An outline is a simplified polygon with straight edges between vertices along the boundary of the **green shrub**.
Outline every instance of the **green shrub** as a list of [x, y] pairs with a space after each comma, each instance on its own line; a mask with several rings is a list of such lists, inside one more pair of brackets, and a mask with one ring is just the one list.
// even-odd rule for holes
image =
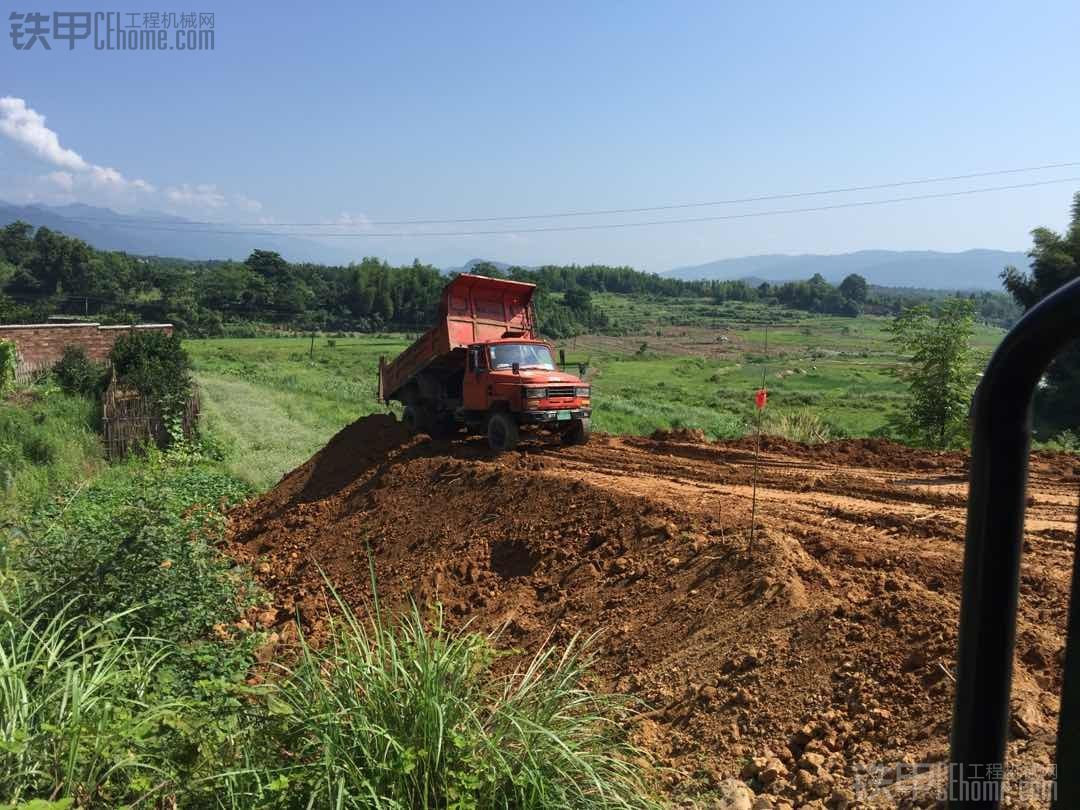
[[88, 358], [83, 347], [76, 345], [68, 345], [64, 347], [62, 358], [53, 368], [53, 373], [61, 389], [67, 393], [84, 396], [96, 400], [104, 389], [106, 378], [103, 365], [95, 363]]
[[86, 487], [39, 510], [28, 530], [31, 540], [17, 549], [13, 558], [26, 586], [45, 611], [59, 611], [74, 589], [80, 594], [79, 609], [93, 621], [114, 613], [139, 609], [123, 616], [124, 630], [188, 641], [206, 636], [215, 624], [236, 619], [241, 607], [236, 598], [238, 584], [230, 563], [213, 545], [223, 538], [225, 523], [223, 508], [247, 495], [247, 488], [223, 472], [200, 465], [131, 463], [111, 468]]
[[1051, 439], [1040, 446], [1046, 449], [1056, 450], [1076, 453], [1080, 453], [1080, 432], [1069, 430], [1063, 430], [1057, 434]]
[[[377, 605], [370, 624], [362, 622], [342, 604], [342, 617], [332, 629], [330, 640], [317, 649], [302, 640], [297, 664], [285, 671], [268, 704], [268, 717], [249, 753], [259, 757], [246, 772], [235, 772], [221, 781], [227, 807], [447, 808], [653, 808], [632, 759], [641, 754], [629, 746], [619, 725], [629, 718], [626, 703], [594, 693], [581, 684], [589, 662], [576, 642], [561, 653], [549, 645], [511, 675], [496, 675], [492, 639], [471, 632], [446, 630], [438, 612], [430, 626], [415, 609], [394, 626], [379, 616]], [[290, 752], [284, 764], [279, 752]]]
[[18, 355], [16, 346], [12, 341], [0, 339], [0, 396], [5, 396], [13, 390], [16, 382], [16, 373], [18, 362]]
[[119, 336], [110, 354], [113, 367], [119, 379], [134, 388], [140, 393], [167, 405], [182, 403], [190, 395], [192, 388], [190, 359], [177, 336], [154, 330], [138, 330]]

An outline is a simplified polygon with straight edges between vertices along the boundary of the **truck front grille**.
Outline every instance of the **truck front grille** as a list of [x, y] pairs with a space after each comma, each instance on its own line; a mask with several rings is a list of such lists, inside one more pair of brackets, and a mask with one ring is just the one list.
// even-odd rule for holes
[[569, 397], [574, 397], [575, 393], [575, 389], [572, 385], [565, 387], [547, 387], [547, 394], [548, 398]]

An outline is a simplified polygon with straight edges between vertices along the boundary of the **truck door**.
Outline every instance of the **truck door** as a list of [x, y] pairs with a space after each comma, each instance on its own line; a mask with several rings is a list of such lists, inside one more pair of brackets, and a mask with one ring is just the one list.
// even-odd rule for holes
[[473, 345], [468, 348], [466, 370], [463, 385], [463, 405], [466, 410], [488, 410], [488, 400], [489, 370], [486, 347], [479, 345]]

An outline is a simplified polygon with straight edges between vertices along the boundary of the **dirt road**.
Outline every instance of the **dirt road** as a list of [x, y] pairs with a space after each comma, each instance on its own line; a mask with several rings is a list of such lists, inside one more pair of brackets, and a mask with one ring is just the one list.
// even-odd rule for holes
[[[479, 439], [444, 442], [408, 437], [391, 417], [374, 416], [351, 425], [271, 491], [233, 513], [231, 554], [252, 564], [276, 599], [283, 643], [293, 615], [317, 634], [326, 611], [320, 568], [348, 602], [362, 606], [369, 595], [367, 547], [371, 549], [382, 598], [393, 604], [439, 600], [455, 624], [471, 620], [478, 629], [505, 627], [504, 643], [528, 651], [545, 642], [598, 633], [596, 674], [604, 688], [634, 694], [646, 704], [632, 733], [662, 767], [657, 775], [674, 796], [702, 795], [726, 777], [740, 778], [776, 806], [843, 807], [865, 783], [862, 767], [885, 762], [898, 782], [878, 796], [885, 807], [933, 786], [896, 763], [940, 763], [947, 755], [966, 500], [966, 455], [926, 453], [875, 439], [810, 446], [765, 438], [758, 471], [757, 531], [752, 549], [749, 532], [754, 463], [753, 440], [710, 445], [691, 433], [643, 438], [596, 437], [587, 447], [564, 448], [540, 439], [523, 443], [519, 451], [495, 457]], [[1011, 761], [1041, 774], [1051, 761], [1080, 473], [1080, 459], [1062, 453], [1033, 457], [1017, 646]]]

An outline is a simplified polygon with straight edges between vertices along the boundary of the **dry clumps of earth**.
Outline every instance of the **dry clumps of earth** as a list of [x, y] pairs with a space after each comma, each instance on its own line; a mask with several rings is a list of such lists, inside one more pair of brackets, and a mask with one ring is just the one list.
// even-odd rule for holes
[[[372, 564], [382, 602], [392, 607], [440, 602], [450, 623], [501, 632], [507, 647], [526, 657], [540, 645], [594, 634], [596, 686], [637, 697], [644, 707], [630, 731], [635, 741], [652, 755], [661, 788], [688, 807], [819, 808], [933, 806], [941, 783], [930, 766], [947, 760], [967, 489], [967, 454], [926, 452], [875, 439], [804, 445], [773, 437], [761, 438], [755, 531], [750, 520], [755, 440], [710, 443], [697, 431], [658, 432], [649, 438], [597, 436], [587, 446], [567, 448], [536, 436], [513, 452], [496, 456], [480, 438], [439, 441], [409, 434], [391, 415], [374, 415], [348, 426], [273, 489], [233, 511], [228, 552], [251, 566], [275, 603], [251, 618], [272, 632], [268, 657], [300, 627], [317, 638], [328, 614], [326, 582], [360, 612], [370, 603]], [[1040, 774], [1051, 767], [1060, 688], [1080, 463], [1075, 455], [1036, 453], [1032, 458], [1013, 693], [1009, 766]]]

